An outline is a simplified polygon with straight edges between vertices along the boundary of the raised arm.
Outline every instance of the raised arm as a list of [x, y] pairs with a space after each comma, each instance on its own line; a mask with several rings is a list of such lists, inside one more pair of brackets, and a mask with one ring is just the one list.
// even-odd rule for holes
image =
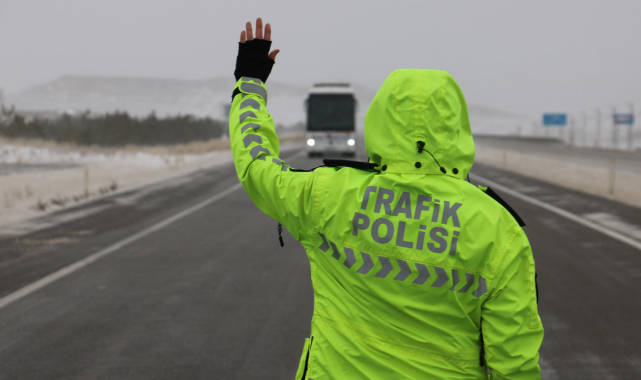
[[312, 202], [315, 172], [293, 172], [279, 156], [279, 141], [276, 134], [272, 117], [267, 111], [268, 91], [265, 83], [270, 73], [279, 50], [269, 51], [271, 44], [271, 26], [267, 24], [263, 35], [262, 19], [256, 21], [256, 38], [254, 38], [251, 23], [247, 23], [245, 31], [241, 32], [235, 75], [237, 80], [232, 97], [232, 106], [230, 114], [230, 138], [235, 165], [239, 179], [254, 202], [261, 210], [287, 227], [297, 240], [302, 240], [305, 235], [310, 235], [313, 228], [312, 214], [313, 202]]

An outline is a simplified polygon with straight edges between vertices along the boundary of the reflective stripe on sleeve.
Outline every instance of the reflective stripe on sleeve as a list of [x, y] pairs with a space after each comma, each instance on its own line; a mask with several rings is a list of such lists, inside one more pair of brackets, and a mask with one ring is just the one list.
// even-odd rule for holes
[[255, 142], [259, 144], [262, 144], [262, 137], [258, 135], [252, 134], [248, 134], [243, 138], [243, 142], [246, 149], [252, 142]]
[[248, 123], [250, 124], [247, 124], [241, 128], [241, 134], [248, 130], [250, 128], [251, 128], [255, 131], [256, 131], [260, 128], [260, 124], [252, 123]]
[[240, 109], [247, 107], [251, 107], [259, 111], [261, 107], [259, 102], [257, 100], [253, 99], [246, 99], [242, 101], [240, 105]]
[[[261, 96], [264, 100], [266, 104], [268, 99], [267, 92], [265, 88], [259, 85], [252, 83], [246, 82], [242, 82], [240, 86], [240, 90], [245, 93], [249, 93]], [[247, 78], [243, 77], [242, 79], [245, 80], [249, 79], [257, 81], [262, 83], [260, 80], [252, 78]]]
[[288, 165], [281, 160], [277, 158], [272, 158], [272, 162], [277, 165], [281, 166], [281, 171], [285, 172], [288, 171]]
[[256, 159], [265, 160], [265, 156], [262, 156], [258, 157], [258, 155], [262, 152], [266, 153], [268, 156], [270, 153], [269, 149], [267, 149], [260, 145], [256, 145], [251, 149], [250, 153], [253, 159]]
[[257, 118], [256, 114], [252, 111], [246, 111], [240, 115], [240, 123], [245, 122], [243, 121], [249, 117], [257, 119]]
[[242, 79], [240, 80], [245, 81], [253, 81], [262, 85], [263, 83], [261, 79], [253, 77], [244, 77], [246, 76], [240, 78]]

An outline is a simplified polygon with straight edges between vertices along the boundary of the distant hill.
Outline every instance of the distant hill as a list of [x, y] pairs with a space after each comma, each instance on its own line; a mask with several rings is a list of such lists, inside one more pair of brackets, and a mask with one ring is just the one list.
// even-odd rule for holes
[[[187, 80], [152, 78], [104, 77], [82, 76], [64, 76], [51, 82], [35, 86], [8, 98], [8, 103], [14, 104], [18, 110], [31, 111], [83, 112], [87, 110], [96, 113], [112, 112], [117, 110], [126, 111], [135, 116], [146, 116], [153, 111], [159, 116], [182, 114], [192, 114], [198, 116], [209, 116], [219, 119], [226, 117], [225, 106], [229, 104], [234, 82], [232, 76], [201, 80]], [[288, 126], [304, 120], [304, 100], [311, 85], [296, 85], [269, 80], [269, 109], [276, 123]], [[496, 126], [522, 123], [527, 119], [488, 107], [469, 106], [474, 132], [492, 133], [493, 120], [496, 120]], [[358, 123], [362, 129], [365, 113], [376, 91], [356, 83], [353, 84], [359, 104]], [[498, 133], [505, 128], [497, 128]]]
[[[53, 110], [61, 112], [81, 112], [87, 110], [97, 113], [111, 112], [117, 110], [126, 111], [135, 116], [145, 116], [154, 111], [159, 116], [182, 114], [191, 114], [199, 116], [210, 116], [219, 119], [225, 117], [224, 105], [229, 104], [234, 82], [233, 78], [218, 78], [202, 80], [185, 80], [150, 78], [91, 77], [83, 76], [64, 76], [51, 82], [33, 87], [12, 97], [10, 101], [20, 110]], [[301, 87], [270, 81], [270, 111], [279, 114], [278, 122], [285, 124], [294, 123], [303, 117], [302, 107], [305, 89]], [[290, 106], [297, 103], [297, 108]]]

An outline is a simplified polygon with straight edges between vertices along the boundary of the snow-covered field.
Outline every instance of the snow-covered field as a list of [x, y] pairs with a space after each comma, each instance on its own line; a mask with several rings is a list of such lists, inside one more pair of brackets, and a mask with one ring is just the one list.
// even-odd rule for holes
[[35, 146], [0, 141], [0, 234], [6, 233], [25, 220], [103, 196], [131, 189], [165, 179], [185, 174], [196, 170], [226, 163], [232, 160], [231, 152], [226, 147], [228, 142], [196, 143], [191, 146], [164, 148], [136, 148], [130, 147], [122, 149], [90, 148], [77, 148], [46, 143]]

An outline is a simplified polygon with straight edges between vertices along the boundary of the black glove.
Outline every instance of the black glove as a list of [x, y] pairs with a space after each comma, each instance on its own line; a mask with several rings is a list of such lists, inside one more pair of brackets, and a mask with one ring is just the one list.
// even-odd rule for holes
[[234, 74], [237, 82], [242, 77], [252, 77], [260, 79], [265, 83], [270, 74], [275, 61], [269, 58], [268, 54], [272, 42], [262, 39], [254, 39], [239, 44], [239, 49], [236, 64], [236, 68]]

